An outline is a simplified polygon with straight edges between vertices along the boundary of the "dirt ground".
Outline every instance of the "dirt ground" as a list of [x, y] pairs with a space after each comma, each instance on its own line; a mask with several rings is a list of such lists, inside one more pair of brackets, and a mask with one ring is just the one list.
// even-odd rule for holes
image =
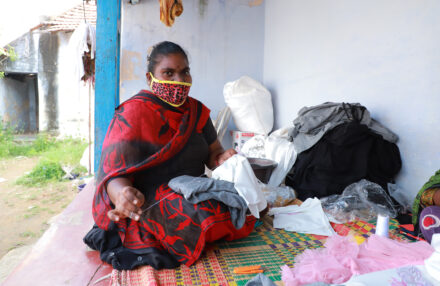
[[60, 182], [50, 184], [44, 187], [33, 187], [31, 188], [14, 184], [16, 179], [32, 169], [36, 165], [38, 158], [17, 157], [16, 158], [0, 160], [0, 250], [0, 258], [4, 256], [8, 251], [18, 247], [34, 243], [43, 233], [48, 228], [50, 219], [61, 212], [73, 199], [77, 193], [77, 185], [74, 181]]

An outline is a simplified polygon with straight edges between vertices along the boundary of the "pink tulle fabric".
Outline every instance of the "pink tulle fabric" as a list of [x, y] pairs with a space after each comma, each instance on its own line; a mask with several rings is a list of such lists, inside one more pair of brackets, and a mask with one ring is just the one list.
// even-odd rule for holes
[[320, 249], [306, 250], [296, 258], [296, 262], [294, 268], [290, 268], [286, 265], [282, 267], [282, 280], [286, 286], [296, 286], [316, 282], [322, 282], [338, 284], [349, 280], [352, 275], [356, 275], [409, 265], [423, 264], [425, 260], [432, 254], [434, 250], [431, 245], [423, 241], [412, 243], [395, 241], [388, 238], [375, 235], [370, 236], [364, 244], [358, 245], [351, 236], [344, 237], [339, 235], [335, 235], [328, 238], [325, 244], [325, 248]]

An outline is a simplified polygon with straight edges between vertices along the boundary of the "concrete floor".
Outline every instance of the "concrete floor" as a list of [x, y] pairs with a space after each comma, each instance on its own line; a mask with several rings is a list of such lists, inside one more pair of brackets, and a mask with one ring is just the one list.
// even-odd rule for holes
[[6, 278], [22, 261], [30, 252], [32, 249], [33, 245], [27, 245], [12, 250], [2, 257], [0, 261], [0, 285], [4, 282]]
[[[15, 252], [9, 253], [2, 260], [0, 266], [3, 275], [9, 274], [3, 281], [3, 286], [38, 285], [98, 285], [108, 285], [109, 280], [105, 279], [95, 284], [97, 280], [111, 273], [112, 267], [100, 260], [98, 252], [90, 250], [81, 240], [94, 224], [91, 210], [94, 191], [94, 184], [92, 180], [76, 197], [72, 203], [58, 216], [54, 220], [49, 228], [32, 248], [24, 249], [19, 249]], [[6, 265], [4, 272], [2, 265]]]

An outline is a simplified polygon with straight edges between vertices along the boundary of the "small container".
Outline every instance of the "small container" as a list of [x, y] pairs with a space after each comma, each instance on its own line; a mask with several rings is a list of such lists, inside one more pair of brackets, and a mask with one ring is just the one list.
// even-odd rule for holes
[[231, 131], [232, 141], [233, 148], [238, 152], [240, 152], [244, 144], [245, 143], [253, 137], [258, 134], [251, 132]]
[[278, 163], [272, 160], [260, 158], [247, 158], [253, 170], [255, 175], [261, 182], [266, 184], [268, 183], [273, 170], [276, 168], [277, 164]]
[[381, 236], [385, 237], [389, 237], [389, 217], [384, 215], [379, 214], [377, 218], [376, 226], [376, 230], [375, 234]]

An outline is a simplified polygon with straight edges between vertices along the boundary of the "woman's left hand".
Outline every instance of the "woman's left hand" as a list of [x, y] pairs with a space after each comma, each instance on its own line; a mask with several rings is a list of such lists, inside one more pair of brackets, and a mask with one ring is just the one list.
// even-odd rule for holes
[[231, 148], [218, 155], [217, 156], [216, 165], [218, 166], [222, 164], [231, 157], [238, 153], [233, 149]]

